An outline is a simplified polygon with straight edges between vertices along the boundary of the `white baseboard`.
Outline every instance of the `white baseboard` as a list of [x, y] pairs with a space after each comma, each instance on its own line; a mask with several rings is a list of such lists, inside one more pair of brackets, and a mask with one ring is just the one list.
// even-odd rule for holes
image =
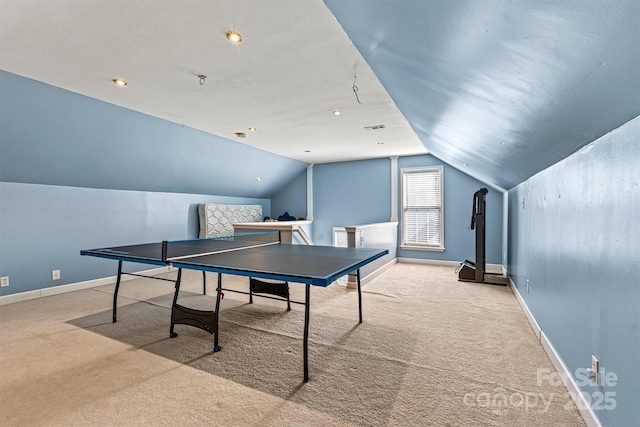
[[[371, 281], [381, 274], [393, 265], [397, 263], [397, 258], [395, 258], [380, 267], [365, 277], [361, 278], [361, 286], [362, 286]], [[357, 282], [348, 281], [346, 285], [347, 289], [357, 289]]]
[[591, 407], [586, 401], [581, 391], [575, 382], [572, 376], [539, 325], [532, 314], [511, 278], [509, 276], [509, 284], [543, 348], [549, 357], [556, 370], [559, 374], [565, 386], [569, 392], [583, 419], [589, 427], [603, 427], [597, 418]]
[[374, 271], [372, 272], [364, 278], [363, 277], [363, 282], [360, 284], [365, 284], [371, 281], [377, 277], [392, 266], [397, 263], [397, 259], [395, 258], [394, 258]]
[[[117, 276], [112, 276], [91, 280], [46, 288], [8, 295], [0, 296], [0, 306], [29, 300], [81, 290], [115, 283]], [[150, 275], [150, 276], [162, 274], [172, 271], [169, 267], [160, 267], [135, 273], [137, 274]], [[138, 277], [125, 274], [123, 274], [120, 281], [126, 281], [135, 279]]]
[[[451, 266], [456, 267], [460, 265], [462, 261], [437, 260], [427, 259], [411, 258], [399, 257], [396, 261], [403, 263], [423, 264], [430, 265]], [[499, 271], [506, 275], [506, 270], [504, 266], [500, 264], [486, 264], [486, 272], [495, 271]]]
[[526, 316], [538, 340], [541, 341], [541, 336], [542, 330], [535, 319], [533, 315], [529, 309], [514, 283], [511, 279], [511, 277], [508, 277], [508, 282], [511, 288]]
[[452, 266], [456, 266], [461, 265], [459, 261], [435, 260], [428, 259], [414, 258], [398, 257], [397, 260], [399, 263], [422, 264], [429, 265]]

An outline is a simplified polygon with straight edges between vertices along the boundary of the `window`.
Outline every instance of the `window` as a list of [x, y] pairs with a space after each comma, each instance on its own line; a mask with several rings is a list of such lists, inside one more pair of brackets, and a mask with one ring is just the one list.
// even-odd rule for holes
[[434, 167], [410, 168], [401, 169], [402, 179], [402, 247], [412, 249], [436, 250], [444, 251], [443, 196], [443, 169], [441, 165]]

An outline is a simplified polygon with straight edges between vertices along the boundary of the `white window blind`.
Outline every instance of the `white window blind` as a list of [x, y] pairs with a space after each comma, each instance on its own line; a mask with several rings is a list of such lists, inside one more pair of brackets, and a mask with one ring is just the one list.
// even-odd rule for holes
[[412, 247], [439, 250], [444, 250], [444, 239], [442, 189], [442, 166], [420, 168], [402, 169], [402, 222], [403, 234], [402, 245], [406, 247]]
[[334, 245], [336, 247], [347, 247], [348, 245], [347, 237], [347, 233], [344, 227], [334, 227], [333, 229]]

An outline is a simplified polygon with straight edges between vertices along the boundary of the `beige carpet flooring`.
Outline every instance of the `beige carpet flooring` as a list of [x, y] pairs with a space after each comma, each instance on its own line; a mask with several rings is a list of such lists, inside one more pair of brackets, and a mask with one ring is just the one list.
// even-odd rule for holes
[[[117, 324], [111, 323], [112, 285], [7, 305], [0, 307], [0, 426], [393, 426], [585, 426], [566, 389], [539, 379], [538, 372], [554, 370], [509, 287], [457, 282], [454, 268], [398, 263], [362, 288], [364, 323], [358, 325], [357, 292], [335, 285], [326, 288], [312, 287], [309, 356], [310, 382], [302, 383], [302, 340], [305, 307], [293, 304], [290, 313], [283, 302], [257, 298], [249, 305], [247, 296], [226, 292], [221, 307], [220, 336], [221, 352], [212, 353], [213, 336], [192, 326], [176, 325], [177, 338], [168, 338], [172, 283], [140, 278], [121, 284]], [[201, 295], [201, 273], [185, 272], [180, 303], [191, 308], [212, 309], [215, 301], [214, 295]], [[247, 279], [223, 276], [224, 287], [247, 290]], [[294, 300], [304, 301], [304, 285], [290, 284]], [[209, 294], [213, 294], [216, 278], [209, 276]]]

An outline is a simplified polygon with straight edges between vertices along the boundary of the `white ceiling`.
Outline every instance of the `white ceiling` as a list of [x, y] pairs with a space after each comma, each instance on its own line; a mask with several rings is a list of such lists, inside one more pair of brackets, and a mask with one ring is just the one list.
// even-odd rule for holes
[[[322, 0], [281, 0], [259, 1], [237, 0], [134, 0], [89, 1], [67, 0], [1, 0], [0, 69], [81, 94], [237, 141], [277, 154], [310, 163], [318, 163], [427, 153], [426, 149]], [[225, 39], [228, 30], [238, 30], [244, 38], [238, 46]], [[126, 88], [117, 87], [111, 82], [116, 77], [129, 81]], [[375, 125], [386, 125], [382, 130], [364, 130]], [[246, 132], [246, 138], [236, 137], [236, 132]], [[336, 108], [343, 112], [339, 117], [332, 114]], [[198, 75], [206, 75], [203, 86]]]

